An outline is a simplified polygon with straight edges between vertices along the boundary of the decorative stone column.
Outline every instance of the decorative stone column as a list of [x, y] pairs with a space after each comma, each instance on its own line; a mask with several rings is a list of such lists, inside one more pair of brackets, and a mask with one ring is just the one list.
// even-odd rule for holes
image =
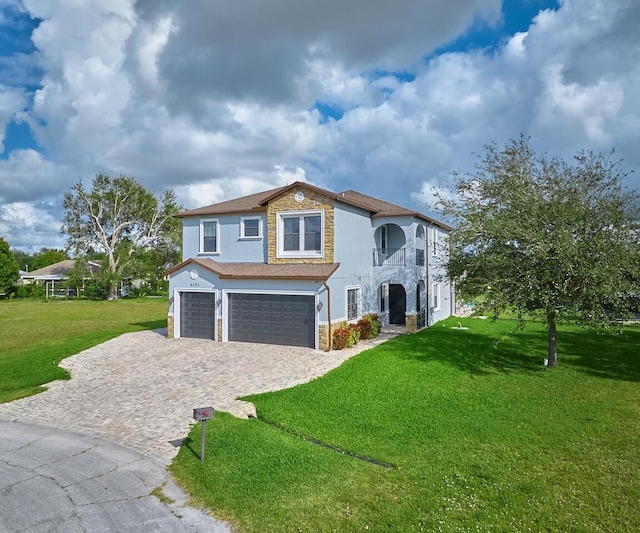
[[405, 316], [406, 332], [409, 333], [416, 333], [417, 331], [417, 315], [413, 314], [413, 315], [406, 314]]
[[329, 329], [328, 325], [318, 325], [319, 346], [319, 350], [324, 351], [328, 350], [330, 346]]

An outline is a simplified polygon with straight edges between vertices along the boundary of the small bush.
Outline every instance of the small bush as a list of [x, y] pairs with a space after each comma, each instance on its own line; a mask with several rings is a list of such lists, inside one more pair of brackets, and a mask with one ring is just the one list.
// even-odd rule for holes
[[339, 350], [353, 346], [361, 339], [361, 333], [359, 328], [359, 324], [349, 324], [344, 322], [333, 331], [332, 340], [332, 346], [334, 350]]
[[15, 289], [15, 297], [20, 298], [45, 298], [45, 290], [44, 286], [38, 283], [29, 283], [29, 284], [17, 286]]
[[347, 347], [349, 342], [350, 336], [350, 331], [348, 326], [340, 326], [333, 331], [332, 347], [336, 350], [341, 350]]
[[380, 328], [378, 314], [369, 314], [371, 315], [366, 315], [358, 321], [357, 325], [356, 325], [359, 332], [359, 339], [372, 339], [376, 338], [379, 334]]
[[349, 338], [348, 347], [350, 347], [358, 343], [360, 339], [360, 333], [356, 323], [356, 325], [349, 324], [349, 329], [350, 334]]
[[96, 279], [86, 280], [83, 294], [85, 298], [92, 300], [106, 300], [108, 295], [108, 285], [100, 280]]

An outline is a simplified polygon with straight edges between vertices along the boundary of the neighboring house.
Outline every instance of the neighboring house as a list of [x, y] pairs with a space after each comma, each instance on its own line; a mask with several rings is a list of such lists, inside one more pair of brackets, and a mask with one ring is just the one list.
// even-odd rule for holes
[[[30, 272], [20, 272], [20, 283], [24, 285], [35, 283], [43, 285], [45, 289], [46, 296], [58, 294], [62, 291], [67, 295], [69, 289], [65, 287], [69, 274], [74, 268], [76, 264], [76, 260], [64, 260]], [[100, 268], [100, 261], [86, 261], [84, 267], [89, 277], [93, 277]]]
[[287, 186], [180, 213], [183, 223], [183, 262], [167, 271], [170, 282], [169, 336], [304, 346], [329, 350], [332, 329], [343, 321], [356, 321], [365, 314], [377, 313], [383, 325], [398, 324], [413, 332], [451, 315], [454, 304], [453, 288], [449, 282], [443, 279], [437, 265], [438, 256], [444, 252], [443, 243], [451, 228], [422, 214], [352, 191], [334, 193], [299, 181]]

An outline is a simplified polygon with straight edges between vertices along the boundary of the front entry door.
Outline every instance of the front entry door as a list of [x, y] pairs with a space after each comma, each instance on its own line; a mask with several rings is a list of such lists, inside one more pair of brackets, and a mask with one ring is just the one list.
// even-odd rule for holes
[[404, 288], [401, 284], [389, 284], [389, 324], [405, 325], [406, 321], [406, 292]]

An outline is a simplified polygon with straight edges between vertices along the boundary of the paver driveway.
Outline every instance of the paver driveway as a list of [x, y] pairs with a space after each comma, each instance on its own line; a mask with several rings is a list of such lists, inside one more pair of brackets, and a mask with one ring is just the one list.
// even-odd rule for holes
[[144, 331], [123, 335], [62, 361], [61, 365], [71, 373], [72, 380], [51, 382], [46, 392], [6, 404], [0, 404], [0, 419], [36, 422], [102, 437], [130, 447], [149, 457], [169, 464], [178, 450], [169, 442], [186, 436], [192, 423], [192, 408], [210, 406], [242, 417], [252, 413], [253, 405], [235, 400], [239, 396], [287, 388], [310, 380], [340, 365], [345, 359], [394, 335], [387, 332], [374, 341], [365, 341], [348, 350], [324, 352], [303, 348], [244, 343], [224, 343], [195, 339], [166, 339], [163, 331]]

